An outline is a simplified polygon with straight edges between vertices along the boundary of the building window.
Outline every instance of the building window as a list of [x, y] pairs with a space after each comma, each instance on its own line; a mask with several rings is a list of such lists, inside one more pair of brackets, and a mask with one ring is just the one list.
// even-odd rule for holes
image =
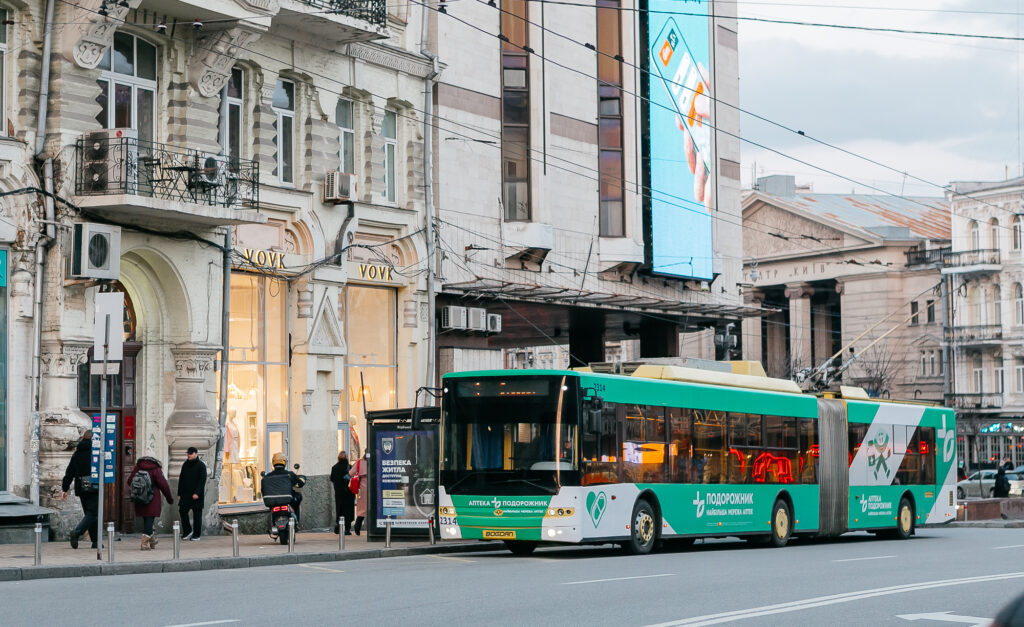
[[219, 129], [220, 143], [223, 156], [227, 156], [232, 168], [237, 171], [241, 156], [241, 143], [243, 100], [243, 74], [241, 68], [233, 68], [229, 79], [222, 91]]
[[[346, 304], [348, 335], [347, 372], [348, 398], [348, 421], [354, 430], [353, 441], [359, 441], [360, 435], [365, 436], [364, 410], [389, 409], [397, 407], [396, 385], [397, 381], [397, 294], [396, 289], [353, 285], [346, 287]], [[372, 445], [364, 440], [363, 447]]]
[[998, 219], [992, 218], [989, 223], [990, 229], [990, 234], [991, 248], [995, 250], [1000, 250], [999, 231], [999, 226]]
[[354, 139], [355, 141], [353, 104], [352, 100], [340, 99], [336, 105], [335, 120], [339, 133], [339, 167], [341, 172], [354, 173]]
[[396, 183], [397, 174], [396, 170], [397, 132], [397, 113], [393, 111], [385, 111], [382, 127], [382, 136], [384, 140], [384, 155], [385, 197], [388, 202], [397, 202]]
[[619, 0], [597, 0], [598, 91], [599, 133], [600, 218], [599, 223], [601, 237], [621, 237], [625, 235], [624, 200], [623, 118], [622, 113], [622, 63], [614, 57], [621, 57], [621, 14], [619, 8]]
[[936, 374], [936, 355], [935, 351], [930, 351], [929, 355], [930, 359], [930, 374], [935, 377]]
[[1024, 394], [1024, 358], [1018, 357], [1014, 358], [1015, 367], [1016, 392], [1019, 394]]
[[276, 115], [276, 139], [277, 169], [279, 180], [283, 183], [294, 184], [294, 136], [295, 96], [295, 84], [289, 80], [277, 79], [272, 99], [272, 107]]
[[1004, 369], [1001, 365], [996, 367], [995, 366], [993, 373], [994, 375], [995, 393], [1000, 394], [1004, 393]]
[[936, 321], [935, 316], [935, 300], [927, 300], [926, 303], [926, 319], [928, 323], [933, 323]]
[[928, 376], [927, 363], [927, 354], [924, 350], [920, 352], [921, 376]]
[[919, 307], [918, 302], [914, 301], [910, 303], [911, 311], [911, 318], [910, 325], [915, 325], [919, 324], [919, 317], [918, 313], [919, 311]]
[[155, 114], [157, 83], [157, 47], [130, 34], [118, 32], [114, 34], [113, 45], [107, 49], [99, 65], [102, 71], [99, 78], [100, 94], [97, 100], [101, 110], [96, 118], [103, 128], [131, 128], [137, 130], [139, 143], [144, 146], [153, 143], [155, 136]]
[[529, 78], [529, 58], [523, 47], [528, 46], [527, 0], [504, 0], [502, 4], [501, 29], [504, 39], [502, 43], [502, 172], [504, 219], [508, 221], [525, 221], [531, 218], [530, 199], [530, 117]]
[[282, 280], [271, 277], [235, 272], [231, 277], [229, 349], [228, 356], [227, 417], [223, 463], [223, 476], [218, 499], [222, 504], [255, 502], [259, 496], [260, 472], [273, 470], [270, 461], [275, 452], [288, 453], [289, 426], [288, 397], [287, 286]]
[[984, 373], [982, 359], [980, 356], [975, 356], [973, 360], [973, 365], [972, 372], [973, 378], [974, 392], [979, 394], [984, 393]]
[[1021, 216], [1018, 214], [1012, 218], [1012, 240], [1013, 250], [1020, 251], [1022, 247], [1022, 227]]
[[1014, 308], [1014, 321], [1016, 325], [1024, 325], [1024, 292], [1022, 292], [1022, 287], [1020, 283], [1015, 283], [1013, 288]]
[[969, 244], [971, 250], [980, 250], [980, 235], [978, 223], [972, 220], [970, 223], [969, 228], [970, 237]]

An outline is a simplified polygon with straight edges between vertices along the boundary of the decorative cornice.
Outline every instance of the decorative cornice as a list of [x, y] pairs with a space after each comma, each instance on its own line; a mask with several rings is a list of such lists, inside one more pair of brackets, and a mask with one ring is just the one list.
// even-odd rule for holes
[[375, 65], [407, 73], [420, 78], [424, 78], [432, 72], [433, 68], [431, 64], [425, 62], [419, 57], [410, 54], [398, 49], [367, 44], [348, 44], [348, 55]]
[[218, 347], [179, 346], [171, 349], [174, 360], [176, 374], [175, 381], [203, 381], [213, 369], [219, 349]]
[[[137, 8], [142, 0], [130, 0], [123, 6], [117, 2], [104, 3], [103, 0], [86, 0], [72, 7], [69, 12], [68, 26], [77, 26], [64, 37], [65, 44], [62, 53], [67, 60], [85, 69], [93, 69], [97, 67], [107, 49], [111, 46], [115, 31], [123, 24], [129, 11]], [[99, 10], [104, 10], [107, 15], [100, 15]]]
[[787, 298], [792, 299], [797, 299], [807, 297], [809, 297], [814, 294], [814, 289], [809, 283], [794, 283], [792, 284], [787, 284], [784, 293]]
[[197, 38], [193, 54], [190, 61], [191, 83], [203, 97], [212, 97], [218, 95], [230, 78], [232, 68], [237, 61], [247, 59], [250, 52], [245, 48], [260, 37], [265, 29], [249, 24], [241, 24], [236, 22], [222, 29], [209, 31]]
[[88, 363], [88, 352], [91, 345], [87, 343], [73, 343], [65, 342], [61, 344], [59, 352], [44, 352], [41, 356], [41, 376], [58, 377], [78, 377], [78, 366]]

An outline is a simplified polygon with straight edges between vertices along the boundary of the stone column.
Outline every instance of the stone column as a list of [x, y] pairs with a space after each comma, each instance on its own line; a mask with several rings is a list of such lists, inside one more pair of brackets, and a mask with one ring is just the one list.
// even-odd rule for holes
[[[743, 318], [741, 326], [741, 338], [743, 359], [762, 362], [762, 318], [759, 316]], [[744, 294], [744, 302], [747, 306], [756, 307], [761, 307], [764, 299], [764, 292], [752, 289]]]
[[811, 331], [812, 327], [810, 298], [815, 291], [808, 283], [798, 283], [786, 284], [785, 295], [789, 300], [790, 363], [791, 369], [796, 370], [812, 366], [812, 338]]
[[202, 452], [212, 473], [212, 457], [219, 432], [219, 426], [216, 418], [206, 405], [206, 379], [212, 372], [219, 347], [188, 345], [180, 345], [171, 349], [175, 366], [174, 407], [166, 422], [165, 435], [169, 449], [169, 458], [166, 470], [169, 478], [177, 478], [188, 448], [194, 446]]

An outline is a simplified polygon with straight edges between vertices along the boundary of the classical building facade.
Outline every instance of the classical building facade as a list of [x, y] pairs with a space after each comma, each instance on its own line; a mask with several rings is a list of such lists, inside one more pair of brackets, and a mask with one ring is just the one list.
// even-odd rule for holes
[[[96, 293], [107, 290], [125, 293], [124, 359], [111, 384], [106, 407], [117, 419], [116, 481], [105, 510], [121, 531], [131, 531], [135, 522], [123, 483], [135, 460], [146, 453], [160, 459], [173, 485], [188, 446], [197, 446], [211, 470], [219, 460], [223, 479], [208, 490], [208, 511], [259, 512], [259, 475], [275, 452], [284, 452], [312, 478], [303, 512], [303, 526], [328, 526], [333, 513], [327, 476], [340, 448], [358, 456], [365, 447], [364, 410], [410, 405], [425, 376], [429, 326], [424, 267], [424, 90], [437, 66], [421, 52], [421, 5], [406, 2], [297, 0], [225, 0], [213, 3], [90, 0], [79, 3], [55, 2], [48, 78], [44, 73], [46, 1], [5, 5], [0, 131], [0, 247], [5, 396], [0, 404], [0, 488], [58, 510], [50, 524], [60, 535], [77, 516], [75, 500], [60, 501], [60, 479], [77, 440], [100, 410], [98, 376], [90, 376]], [[115, 233], [108, 243], [119, 271], [103, 279], [64, 262], [79, 252], [72, 225], [83, 223]], [[225, 395], [224, 456], [217, 461], [219, 393]], [[223, 368], [227, 386], [218, 391]]]
[[[894, 327], [900, 328], [860, 355], [841, 380], [844, 384], [862, 386], [872, 394], [897, 399], [920, 399], [939, 402], [943, 399], [943, 316], [939, 266], [950, 237], [949, 207], [941, 198], [899, 198], [888, 196], [820, 194], [797, 190], [792, 176], [775, 176], [759, 179], [757, 188], [746, 193], [743, 204], [744, 242], [744, 268], [749, 285], [744, 298], [775, 312], [743, 323], [741, 343], [744, 359], [761, 360], [769, 376], [791, 378], [804, 369], [817, 367], [851, 341], [853, 351], [860, 351]], [[839, 361], [847, 361], [853, 355], [846, 350]]]
[[1024, 287], [1024, 238], [1022, 234], [1024, 178], [992, 182], [953, 182], [949, 195], [952, 212], [952, 250], [944, 256], [943, 273], [947, 278], [952, 299], [952, 322], [949, 331], [953, 377], [951, 393], [947, 401], [958, 409], [958, 452], [969, 467], [993, 467], [1008, 456], [1015, 466], [1024, 463]]

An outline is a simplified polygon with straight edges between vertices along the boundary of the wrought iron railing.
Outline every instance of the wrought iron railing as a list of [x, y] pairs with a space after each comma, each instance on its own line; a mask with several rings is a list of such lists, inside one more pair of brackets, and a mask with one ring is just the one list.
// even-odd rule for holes
[[968, 343], [980, 341], [988, 341], [1001, 340], [1003, 337], [1003, 330], [1001, 325], [982, 325], [960, 326], [945, 329], [945, 338], [947, 342], [962, 343]]
[[943, 254], [942, 259], [943, 265], [947, 267], [962, 267], [982, 265], [998, 265], [1001, 263], [1000, 258], [1000, 251], [997, 249], [977, 249], [979, 250], [957, 251], [950, 251]]
[[997, 409], [1002, 407], [1003, 402], [1002, 395], [997, 393], [954, 393], [945, 395], [945, 404], [952, 407], [964, 409]]
[[936, 263], [942, 263], [944, 254], [952, 252], [950, 247], [937, 248], [922, 250], [913, 250], [906, 252], [908, 266], [929, 264]]
[[327, 12], [339, 14], [366, 21], [378, 26], [387, 26], [387, 0], [298, 0], [304, 4]]
[[80, 196], [97, 196], [123, 194], [229, 208], [259, 208], [259, 166], [257, 161], [243, 161], [138, 139], [129, 133], [119, 136], [112, 130], [85, 134], [77, 143], [77, 159], [75, 193]]

